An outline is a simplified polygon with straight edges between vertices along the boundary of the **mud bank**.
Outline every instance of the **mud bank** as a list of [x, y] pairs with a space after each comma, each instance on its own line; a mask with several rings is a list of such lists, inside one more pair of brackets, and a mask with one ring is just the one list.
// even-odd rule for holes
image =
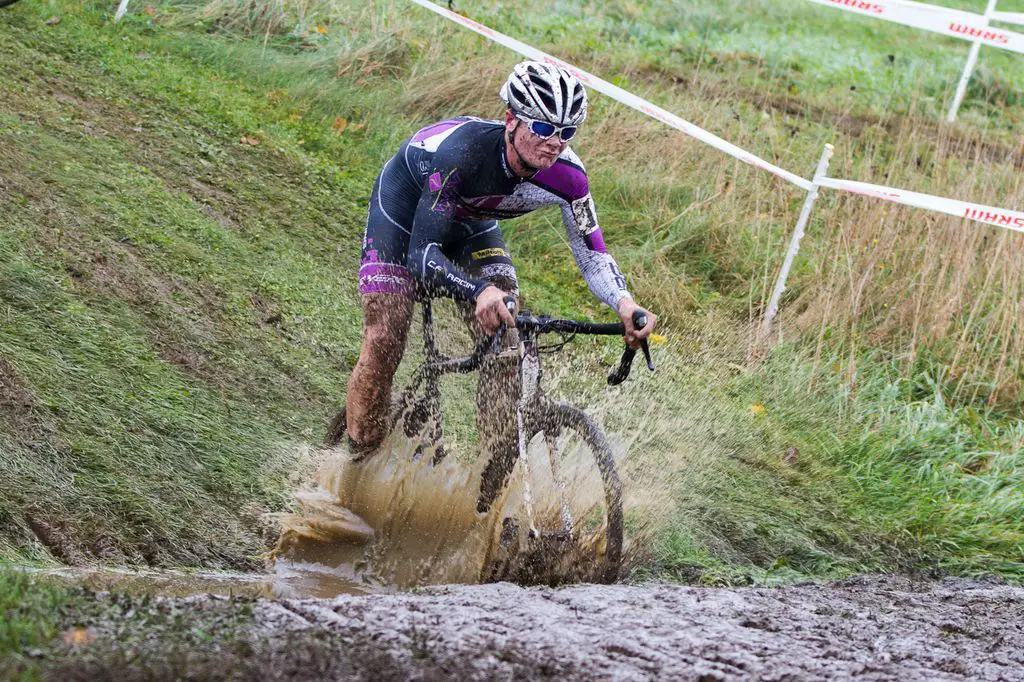
[[1024, 588], [958, 579], [925, 582], [907, 578], [872, 576], [826, 585], [728, 589], [675, 586], [577, 586], [561, 589], [526, 589], [507, 584], [426, 588], [419, 593], [288, 600], [202, 597], [154, 600], [142, 622], [133, 617], [144, 609], [103, 594], [96, 597], [97, 613], [78, 622], [88, 627], [87, 644], [55, 651], [46, 668], [51, 679], [337, 679], [552, 679], [585, 680], [661, 679], [684, 680], [1024, 680]]

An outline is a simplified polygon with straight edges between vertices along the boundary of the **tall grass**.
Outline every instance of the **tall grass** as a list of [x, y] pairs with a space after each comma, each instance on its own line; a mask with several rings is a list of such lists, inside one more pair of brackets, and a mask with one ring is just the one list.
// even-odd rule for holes
[[[709, 76], [705, 57], [689, 55], [666, 66], [667, 34], [685, 51], [694, 41], [657, 23], [683, 11], [678, 7], [652, 1], [621, 10], [566, 2], [560, 21], [526, 11], [513, 14], [487, 2], [464, 6], [464, 11], [515, 35], [531, 36], [538, 47], [572, 58], [742, 146], [806, 175], [826, 140], [838, 145], [830, 174], [1010, 208], [1024, 206], [1019, 157], [997, 123], [951, 127], [935, 124], [929, 80], [888, 82], [876, 88], [880, 94], [904, 97], [899, 116], [882, 108], [869, 118], [850, 118], [850, 107], [840, 100], [825, 111], [771, 106], [773, 86], [762, 99], [742, 87], [772, 70], [765, 57], [717, 48], [715, 76]], [[938, 379], [951, 385], [951, 399], [1011, 406], [1021, 397], [1020, 282], [1021, 237], [995, 228], [868, 199], [825, 193], [814, 211], [811, 230], [785, 299], [782, 325], [814, 343], [845, 346], [853, 359], [862, 348], [881, 348], [895, 355], [909, 375], [922, 356], [947, 367]], [[761, 314], [800, 202], [800, 193], [631, 111], [595, 95], [595, 112], [578, 146], [591, 171], [603, 219], [634, 277], [636, 290], [669, 320], [704, 299], [691, 288], [731, 298], [735, 312], [753, 319]], [[369, 110], [406, 111], [415, 123], [457, 113], [497, 114], [493, 91], [515, 56], [401, 3], [249, 3], [215, 0], [196, 11], [227, 29], [240, 26], [256, 35], [294, 33], [293, 26], [327, 25], [331, 36], [314, 51], [338, 66], [336, 78], [384, 86], [377, 91], [350, 90], [345, 94]], [[818, 8], [784, 9], [766, 0], [757, 7], [794, 31], [794, 62], [805, 65], [819, 56], [799, 22], [814, 20], [834, 30], [852, 20]], [[730, 26], [742, 34], [731, 14], [693, 0], [694, 24], [708, 24], [701, 45]], [[900, 54], [910, 60], [922, 59], [940, 49], [915, 34]], [[586, 42], [599, 35], [618, 37], [609, 50]], [[870, 24], [886, 41], [895, 29]], [[850, 361], [849, 381], [857, 383], [856, 362]], [[992, 115], [1017, 116], [1012, 106]], [[528, 218], [523, 231], [537, 228]]]
[[[1020, 330], [1024, 242], [1017, 233], [946, 216], [848, 196], [832, 196], [816, 219], [825, 236], [812, 241], [815, 283], [806, 282], [788, 313], [806, 332], [843, 341], [854, 355], [857, 348], [874, 347], [890, 351], [909, 376], [916, 375], [922, 358], [938, 364], [935, 379], [947, 386], [949, 397], [971, 403], [1014, 405], [1021, 399], [1022, 353]], [[898, 127], [891, 149], [847, 149], [833, 165], [833, 174], [1005, 207], [1024, 206], [1024, 190], [1018, 156], [985, 161], [978, 147], [951, 138], [944, 129], [935, 140], [919, 134], [909, 122]]]

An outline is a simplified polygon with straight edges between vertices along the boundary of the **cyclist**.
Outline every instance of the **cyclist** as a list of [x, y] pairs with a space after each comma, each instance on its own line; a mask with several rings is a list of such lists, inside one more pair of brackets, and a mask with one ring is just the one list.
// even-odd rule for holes
[[[494, 334], [501, 323], [514, 327], [514, 319], [502, 300], [518, 293], [515, 271], [496, 219], [513, 218], [550, 204], [560, 208], [572, 253], [593, 294], [617, 312], [625, 325], [627, 343], [635, 347], [652, 332], [656, 316], [649, 314], [646, 327], [635, 330], [631, 317], [637, 306], [627, 290], [624, 277], [605, 247], [583, 165], [568, 145], [587, 115], [587, 97], [581, 82], [565, 69], [530, 60], [517, 64], [499, 93], [507, 107], [503, 122], [464, 116], [426, 126], [404, 142], [383, 168], [372, 190], [359, 274], [364, 326], [361, 351], [348, 386], [346, 423], [350, 449], [358, 455], [374, 450], [385, 436], [393, 376], [404, 352], [418, 286], [430, 295], [447, 295], [470, 305], [477, 333]], [[480, 391], [510, 377], [485, 363], [480, 379]], [[508, 409], [510, 391], [500, 391]], [[493, 403], [492, 395], [477, 406]]]

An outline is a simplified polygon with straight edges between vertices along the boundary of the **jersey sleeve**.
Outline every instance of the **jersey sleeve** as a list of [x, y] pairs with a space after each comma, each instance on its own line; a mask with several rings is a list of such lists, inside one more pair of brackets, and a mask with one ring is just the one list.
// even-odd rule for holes
[[448, 296], [458, 299], [475, 301], [480, 292], [489, 285], [486, 281], [473, 277], [456, 266], [442, 251], [442, 246], [448, 239], [454, 223], [454, 215], [462, 171], [456, 164], [435, 164], [424, 184], [414, 217], [407, 259], [407, 268], [414, 277], [421, 281], [429, 294], [433, 296]]
[[588, 190], [585, 196], [567, 201], [562, 205], [563, 222], [567, 232], [570, 247], [578, 267], [591, 290], [597, 298], [616, 310], [621, 299], [630, 295], [626, 285], [625, 279], [613, 257], [607, 251], [601, 230], [597, 222], [595, 204]]

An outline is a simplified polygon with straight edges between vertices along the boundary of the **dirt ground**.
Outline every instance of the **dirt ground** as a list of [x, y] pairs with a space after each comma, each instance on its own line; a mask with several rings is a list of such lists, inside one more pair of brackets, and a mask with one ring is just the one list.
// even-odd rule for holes
[[95, 614], [75, 616], [87, 633], [47, 657], [46, 677], [63, 680], [140, 679], [349, 680], [412, 679], [510, 680], [515, 679], [612, 680], [663, 679], [705, 681], [762, 680], [1024, 680], [1024, 589], [995, 582], [952, 579], [929, 581], [903, 577], [868, 576], [832, 584], [733, 589], [662, 585], [573, 586], [560, 589], [523, 588], [509, 584], [434, 587], [408, 593], [343, 596], [328, 600], [203, 597], [145, 600], [97, 594]]

